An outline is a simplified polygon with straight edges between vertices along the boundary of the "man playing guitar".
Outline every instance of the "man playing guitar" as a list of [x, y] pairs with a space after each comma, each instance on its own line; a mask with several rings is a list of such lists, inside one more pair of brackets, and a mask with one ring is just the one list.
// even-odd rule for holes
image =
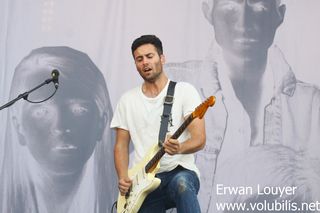
[[[132, 141], [134, 148], [134, 165], [142, 160], [148, 153], [151, 148], [158, 143], [158, 137], [163, 109], [164, 101], [170, 81], [163, 70], [165, 59], [160, 39], [153, 35], [145, 35], [136, 39], [133, 43], [131, 49], [137, 70], [144, 81], [143, 84], [126, 92], [120, 99], [115, 110], [111, 124], [111, 128], [116, 128], [116, 141], [114, 149], [114, 155], [115, 165], [118, 176], [118, 185], [121, 196], [126, 197], [130, 196], [130, 191], [134, 181], [139, 181], [139, 176], [134, 179], [128, 174], [129, 156], [129, 142]], [[201, 213], [200, 208], [197, 198], [197, 194], [200, 186], [199, 179], [199, 171], [194, 162], [194, 153], [202, 149], [205, 145], [205, 128], [204, 119], [195, 118], [177, 140], [170, 137], [201, 102], [200, 96], [194, 87], [188, 83], [184, 82], [178, 82], [175, 87], [175, 91], [174, 95], [170, 120], [168, 127], [168, 135], [163, 144], [163, 149], [165, 153], [159, 163], [160, 167], [154, 175], [161, 180], [161, 184], [153, 191], [149, 193], [145, 199], [141, 201], [142, 205], [138, 207], [140, 213], [149, 212], [164, 212], [168, 209], [176, 207], [178, 213]], [[126, 211], [119, 212], [135, 212], [138, 210]]]

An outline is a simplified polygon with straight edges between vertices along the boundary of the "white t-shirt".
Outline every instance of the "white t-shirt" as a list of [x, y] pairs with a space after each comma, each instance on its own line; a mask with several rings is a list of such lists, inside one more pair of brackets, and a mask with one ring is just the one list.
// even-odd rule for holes
[[[163, 112], [163, 104], [167, 91], [169, 81], [157, 97], [151, 98], [145, 96], [142, 91], [142, 85], [130, 90], [123, 95], [117, 105], [114, 114], [111, 124], [111, 128], [120, 128], [129, 131], [134, 147], [134, 160], [133, 165], [141, 161], [153, 146], [158, 143], [158, 138], [160, 127], [161, 116]], [[191, 84], [184, 82], [177, 82], [175, 89], [174, 100], [171, 113], [172, 115], [172, 125], [168, 124], [169, 133], [167, 134], [173, 135], [183, 122], [185, 117], [192, 113], [201, 102], [200, 96], [195, 88]], [[195, 165], [193, 154], [179, 154], [171, 156], [166, 154], [160, 159], [160, 168], [159, 173], [165, 171], [170, 171], [179, 165], [196, 172], [198, 176], [200, 176], [199, 171]], [[190, 137], [187, 128], [178, 139], [180, 143], [185, 141]]]

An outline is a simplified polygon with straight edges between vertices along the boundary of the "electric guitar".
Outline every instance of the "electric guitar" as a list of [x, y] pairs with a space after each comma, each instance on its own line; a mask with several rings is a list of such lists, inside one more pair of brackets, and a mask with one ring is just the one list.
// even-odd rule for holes
[[[141, 162], [128, 171], [129, 176], [132, 181], [132, 184], [128, 193], [123, 196], [119, 193], [117, 204], [117, 213], [136, 213], [140, 208], [147, 195], [156, 189], [160, 184], [161, 180], [155, 177], [156, 173], [160, 169], [160, 164], [159, 162], [161, 158], [165, 153], [164, 148], [157, 144], [150, 149], [148, 153]], [[183, 123], [175, 132], [170, 138], [176, 139], [180, 136], [189, 124], [197, 117], [202, 119], [207, 110], [209, 106], [213, 106], [215, 102], [215, 96], [211, 96], [196, 108], [194, 112], [191, 113]]]

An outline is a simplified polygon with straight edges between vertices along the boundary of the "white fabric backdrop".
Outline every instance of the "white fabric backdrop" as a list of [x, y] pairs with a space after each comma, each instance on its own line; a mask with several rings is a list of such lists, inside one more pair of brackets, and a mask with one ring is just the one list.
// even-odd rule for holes
[[[86, 53], [103, 73], [109, 92], [111, 103], [114, 108], [121, 94], [128, 89], [140, 83], [141, 80], [135, 69], [130, 50], [131, 42], [137, 37], [143, 34], [155, 34], [162, 40], [167, 62], [180, 62], [195, 59], [202, 59], [207, 55], [209, 45], [213, 39], [213, 30], [211, 26], [205, 19], [201, 10], [201, 1], [189, 0], [134, 0], [71, 0], [67, 1], [51, 0], [0, 0], [0, 106], [9, 100], [9, 93], [14, 70], [18, 63], [33, 49], [45, 46], [68, 46]], [[320, 86], [320, 75], [318, 70], [320, 66], [320, 43], [319, 39], [320, 35], [319, 14], [320, 1], [316, 0], [303, 1], [299, 0], [286, 0], [287, 9], [284, 22], [277, 32], [275, 42], [282, 50], [298, 79]], [[6, 126], [7, 109], [0, 111], [0, 138], [3, 143]], [[4, 155], [5, 150], [1, 149], [0, 156]]]
[[[140, 35], [148, 33], [156, 34], [163, 40], [167, 61], [183, 61], [189, 59], [202, 59], [206, 53], [208, 45], [208, 41], [212, 40], [212, 29], [203, 16], [201, 9], [201, 1], [184, 0], [168, 1], [170, 0], [158, 1], [139, 0], [133, 1], [100, 0], [88, 1], [80, 1], [72, 0], [65, 2], [53, 0], [34, 1], [30, 0], [21, 1], [17, 0], [1, 0], [1, 7], [1, 63], [1, 104], [8, 99], [8, 90], [13, 71], [18, 62], [33, 49], [42, 46], [69, 46], [87, 53], [103, 72], [107, 80], [113, 105], [117, 102], [120, 94], [140, 81], [139, 76], [135, 74], [135, 69], [131, 58], [130, 47], [132, 40]], [[320, 2], [316, 0], [311, 0], [306, 3], [296, 0], [290, 0], [287, 4], [287, 9], [284, 23], [277, 32], [276, 41], [285, 54], [290, 64], [299, 78], [308, 82], [316, 83], [320, 82], [320, 78], [316, 70], [319, 64], [318, 56], [320, 51], [317, 47], [320, 31], [318, 23], [319, 18], [317, 12]], [[118, 75], [119, 71], [125, 75]]]

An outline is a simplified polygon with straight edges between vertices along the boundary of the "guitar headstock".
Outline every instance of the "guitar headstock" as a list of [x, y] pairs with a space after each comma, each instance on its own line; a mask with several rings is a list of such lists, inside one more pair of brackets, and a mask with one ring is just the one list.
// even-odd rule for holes
[[208, 98], [202, 103], [198, 106], [192, 114], [193, 118], [199, 117], [201, 120], [202, 118], [206, 112], [208, 108], [209, 107], [213, 106], [215, 103], [215, 96], [211, 96]]

